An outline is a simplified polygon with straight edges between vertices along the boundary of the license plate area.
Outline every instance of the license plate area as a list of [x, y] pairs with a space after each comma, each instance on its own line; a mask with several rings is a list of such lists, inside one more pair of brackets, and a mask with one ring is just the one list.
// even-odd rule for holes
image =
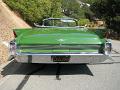
[[70, 60], [70, 56], [51, 56], [51, 60], [54, 62], [69, 62]]

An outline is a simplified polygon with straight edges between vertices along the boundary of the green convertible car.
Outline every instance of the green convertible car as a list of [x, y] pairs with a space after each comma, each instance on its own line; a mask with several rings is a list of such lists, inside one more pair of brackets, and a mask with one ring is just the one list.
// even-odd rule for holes
[[17, 29], [13, 30], [15, 36], [15, 40], [11, 41], [10, 44], [10, 51], [11, 55], [15, 57], [15, 60], [19, 61], [17, 62], [28, 63], [52, 63], [50, 64], [59, 63], [72, 63], [76, 64], [85, 63], [95, 63], [102, 62], [108, 59], [111, 51], [111, 42], [104, 38], [104, 37], [100, 31], [101, 30], [91, 30], [87, 28], [82, 26], [78, 26], [78, 23], [76, 19], [68, 18], [49, 18], [43, 20], [43, 25], [40, 26], [39, 24], [35, 23], [34, 23], [37, 28], [27, 29]]

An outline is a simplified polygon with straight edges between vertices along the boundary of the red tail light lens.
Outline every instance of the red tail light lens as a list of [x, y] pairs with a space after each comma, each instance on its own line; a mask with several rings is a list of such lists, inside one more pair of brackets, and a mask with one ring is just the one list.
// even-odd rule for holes
[[15, 39], [17, 36], [17, 35], [14, 30], [13, 32]]

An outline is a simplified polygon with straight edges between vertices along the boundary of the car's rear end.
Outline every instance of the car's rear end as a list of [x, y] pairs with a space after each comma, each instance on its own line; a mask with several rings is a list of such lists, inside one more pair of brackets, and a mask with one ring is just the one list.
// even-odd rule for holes
[[108, 57], [110, 53], [111, 49], [111, 43], [107, 41], [103, 38], [99, 36], [96, 35], [96, 34], [89, 31], [77, 28], [38, 28], [40, 29], [16, 30], [15, 31], [16, 39], [10, 43], [11, 49], [11, 54], [15, 56], [17, 61], [19, 62], [26, 63], [67, 63], [77, 63], [75, 64], [82, 63], [96, 63], [105, 61]]

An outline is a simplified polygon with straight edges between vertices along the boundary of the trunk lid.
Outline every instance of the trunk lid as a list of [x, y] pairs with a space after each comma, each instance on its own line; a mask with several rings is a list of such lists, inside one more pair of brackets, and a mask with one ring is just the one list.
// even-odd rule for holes
[[41, 44], [45, 45], [48, 44], [46, 45], [53, 44], [102, 44], [104, 41], [103, 37], [102, 39], [95, 33], [83, 28], [36, 28], [38, 29], [34, 28], [36, 29], [25, 29], [19, 30], [21, 29], [14, 30], [16, 33], [18, 37], [16, 39], [17, 44], [20, 45], [27, 45], [31, 44], [29, 45]]

